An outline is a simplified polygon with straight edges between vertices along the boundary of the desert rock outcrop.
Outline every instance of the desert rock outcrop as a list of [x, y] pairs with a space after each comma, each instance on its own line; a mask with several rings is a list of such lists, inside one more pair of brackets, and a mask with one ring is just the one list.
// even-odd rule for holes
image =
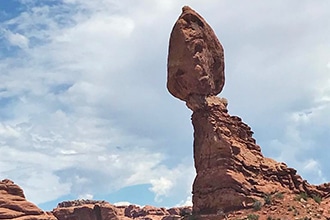
[[191, 212], [191, 207], [171, 208], [172, 209], [161, 208], [157, 208], [152, 206], [148, 206], [140, 207], [135, 205], [121, 206], [115, 206], [109, 203], [104, 201], [86, 200], [76, 200], [72, 201], [66, 201], [58, 204], [58, 206], [51, 212], [56, 216], [58, 220], [77, 220], [75, 219], [84, 220], [128, 220], [132, 219], [139, 220], [144, 220], [148, 219], [153, 220], [165, 220], [180, 219], [181, 210], [184, 210], [186, 212]]
[[57, 207], [50, 212], [45, 212], [32, 203], [26, 200], [22, 189], [11, 180], [5, 179], [0, 182], [0, 219], [12, 220], [128, 220], [132, 219], [139, 220], [180, 220], [182, 212], [190, 214], [192, 211], [192, 207], [182, 207], [166, 209], [167, 208], [160, 208], [149, 206], [140, 207], [135, 205], [117, 206], [111, 204], [105, 201], [87, 200], [80, 200], [66, 201], [59, 203]]
[[5, 219], [10, 220], [8, 219], [23, 220], [57, 220], [53, 215], [46, 213], [40, 209], [32, 203], [26, 200], [22, 189], [11, 180], [5, 179], [0, 182], [0, 219]]
[[216, 96], [220, 93], [224, 84], [224, 55], [223, 48], [212, 30], [202, 17], [189, 7], [185, 6], [172, 31], [170, 40], [168, 60], [168, 77], [167, 88], [172, 95], [186, 102], [187, 106], [193, 111], [192, 120], [194, 131], [194, 160], [197, 175], [193, 184], [193, 213], [198, 214], [211, 214], [224, 213], [235, 210], [243, 209], [252, 206], [253, 202], [269, 194], [277, 192], [292, 193], [298, 193], [303, 192], [310, 196], [315, 195], [325, 198], [329, 195], [330, 189], [328, 184], [317, 186], [311, 185], [300, 177], [294, 169], [288, 167], [283, 163], [279, 163], [271, 159], [263, 157], [261, 150], [252, 136], [251, 128], [247, 125], [237, 116], [229, 116], [227, 108], [227, 100]]

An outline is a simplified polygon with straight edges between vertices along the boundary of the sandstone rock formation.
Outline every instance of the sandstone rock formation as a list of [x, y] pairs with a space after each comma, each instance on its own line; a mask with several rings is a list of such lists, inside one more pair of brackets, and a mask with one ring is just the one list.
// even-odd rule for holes
[[172, 209], [158, 208], [152, 206], [148, 206], [140, 207], [135, 205], [123, 206], [114, 206], [109, 203], [104, 201], [84, 200], [75, 200], [73, 201], [68, 201], [60, 203], [52, 212], [58, 220], [121, 220], [128, 220], [132, 219], [139, 220], [176, 220], [180, 219], [180, 214], [183, 210], [188, 213], [191, 212], [191, 207], [171, 208]]
[[57, 220], [52, 214], [47, 214], [32, 203], [26, 200], [22, 189], [11, 180], [5, 179], [0, 182], [0, 219], [5, 219], [10, 220], [8, 219], [23, 220]]
[[45, 212], [32, 203], [26, 200], [22, 189], [11, 180], [5, 179], [0, 182], [0, 219], [4, 219], [8, 220], [12, 219], [17, 220], [129, 220], [133, 219], [138, 220], [177, 220], [181, 218], [181, 213], [192, 213], [192, 207], [184, 207], [165, 209], [167, 208], [160, 208], [149, 206], [140, 207], [135, 205], [121, 206], [115, 206], [105, 201], [85, 200], [66, 201], [59, 203], [57, 207], [50, 212]]
[[201, 16], [193, 11], [189, 7], [185, 6], [180, 17], [174, 26], [171, 34], [168, 61], [168, 75], [167, 88], [172, 95], [180, 99], [185, 101], [193, 95], [200, 95], [205, 96], [218, 94], [222, 89], [224, 85], [224, 66], [223, 49], [212, 29], [204, 20]]
[[294, 169], [288, 167], [283, 163], [279, 163], [271, 159], [263, 157], [261, 150], [252, 136], [251, 128], [238, 117], [228, 115], [227, 101], [216, 96], [220, 93], [224, 84], [224, 56], [222, 47], [211, 28], [204, 19], [189, 7], [185, 6], [171, 33], [168, 60], [168, 79], [167, 86], [170, 93], [174, 96], [186, 102], [187, 106], [193, 111], [192, 120], [194, 131], [194, 158], [197, 175], [193, 184], [193, 213], [198, 214], [217, 214], [251, 207], [255, 201], [269, 194], [276, 192], [294, 193], [305, 192], [308, 196], [316, 195], [324, 198], [329, 196], [330, 188], [328, 183], [320, 186], [312, 186], [300, 177]]
[[252, 206], [255, 200], [259, 200], [265, 196], [278, 192], [293, 193], [297, 193], [306, 192], [309, 196], [316, 195], [323, 197], [328, 196], [330, 187], [326, 184], [319, 186], [313, 186], [299, 176], [295, 169], [287, 167], [285, 163], [279, 163], [269, 158], [264, 158], [259, 147], [256, 143], [252, 136], [251, 128], [247, 125], [237, 116], [230, 116], [226, 107], [226, 102], [217, 97], [205, 97], [206, 101], [201, 106], [201, 108], [193, 113], [192, 118], [194, 129], [194, 158], [197, 175], [193, 185], [193, 207], [195, 212], [202, 214], [212, 214], [223, 211], [226, 212]]
[[84, 220], [103, 220], [108, 219], [115, 220], [119, 220], [117, 211], [116, 207], [104, 201], [82, 200], [75, 200], [73, 201], [66, 201], [58, 204], [58, 205], [52, 212], [58, 220], [77, 220], [75, 219]]
[[[171, 220], [194, 219], [206, 219], [210, 220], [229, 219], [253, 219], [248, 217], [252, 213], [259, 216], [259, 220], [274, 219], [317, 219], [326, 220], [330, 219], [330, 199], [325, 199], [318, 203], [312, 199], [307, 200], [301, 199], [297, 200], [295, 194], [282, 194], [282, 197], [276, 194], [271, 197], [268, 203], [263, 206], [261, 210], [257, 211], [249, 209], [241, 209], [235, 212], [228, 213], [219, 212], [215, 215], [210, 215], [197, 217], [191, 214], [193, 209], [189, 207], [172, 208], [168, 209], [149, 206], [141, 207], [135, 205], [121, 206], [115, 206], [105, 201], [83, 200], [78, 200], [61, 202], [52, 212], [45, 213], [27, 201], [20, 199], [25, 196], [23, 195], [22, 189], [9, 180], [3, 180], [2, 183], [6, 183], [7, 186], [1, 185], [0, 196], [1, 200], [0, 209], [0, 219], [31, 220], [121, 220]], [[15, 210], [23, 210], [30, 206], [36, 211], [19, 211], [19, 216]], [[6, 196], [9, 192], [14, 196], [18, 196], [18, 199], [11, 196]], [[15, 201], [9, 208], [5, 208], [14, 200]]]

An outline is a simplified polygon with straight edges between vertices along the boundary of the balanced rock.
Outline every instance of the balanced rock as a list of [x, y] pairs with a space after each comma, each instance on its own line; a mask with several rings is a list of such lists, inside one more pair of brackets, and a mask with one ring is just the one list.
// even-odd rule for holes
[[170, 39], [168, 62], [168, 76], [167, 87], [170, 93], [175, 97], [185, 101], [189, 100], [191, 95], [200, 95], [205, 96], [212, 95], [216, 95], [220, 93], [224, 85], [224, 53], [221, 45], [212, 29], [200, 15], [187, 6], [182, 9], [182, 13], [173, 28]]
[[187, 106], [193, 111], [192, 120], [194, 131], [194, 160], [197, 175], [193, 184], [193, 213], [199, 215], [214, 215], [218, 217], [224, 213], [251, 207], [256, 200], [263, 201], [264, 196], [273, 194], [277, 192], [286, 193], [304, 193], [310, 196], [329, 197], [330, 193], [329, 183], [318, 186], [311, 185], [300, 177], [295, 170], [262, 155], [260, 147], [256, 143], [251, 128], [247, 125], [237, 116], [229, 116], [227, 108], [228, 100], [215, 96], [221, 91], [224, 84], [224, 56], [222, 47], [214, 33], [204, 19], [189, 7], [185, 6], [181, 15], [175, 24], [171, 34], [168, 59], [168, 77], [167, 88], [172, 95], [186, 102]]

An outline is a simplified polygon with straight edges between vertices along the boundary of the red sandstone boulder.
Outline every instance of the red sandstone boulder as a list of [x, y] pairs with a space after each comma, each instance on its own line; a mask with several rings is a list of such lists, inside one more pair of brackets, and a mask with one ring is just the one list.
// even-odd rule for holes
[[223, 49], [212, 29], [200, 15], [187, 6], [182, 8], [182, 13], [173, 28], [170, 39], [168, 62], [168, 75], [167, 88], [172, 95], [182, 100], [187, 101], [191, 95], [200, 95], [204, 96], [211, 95], [216, 95], [220, 93], [224, 85], [224, 54]]

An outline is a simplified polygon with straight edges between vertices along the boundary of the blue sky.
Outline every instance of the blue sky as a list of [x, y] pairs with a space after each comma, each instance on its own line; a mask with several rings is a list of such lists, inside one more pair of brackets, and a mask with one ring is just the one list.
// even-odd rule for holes
[[240, 116], [251, 126], [264, 155], [286, 163], [296, 168], [301, 175], [313, 183], [329, 181], [328, 169], [330, 125], [330, 23], [329, 2], [325, 0], [316, 2], [300, 0], [268, 2], [257, 0], [247, 2], [228, 0], [210, 0], [207, 4], [196, 0], [181, 0], [155, 1], [151, 0], [131, 1], [101, 0], [97, 1], [71, 0], [54, 1], [14, 0], [6, 1], [0, 0], [0, 105], [0, 179], [10, 178], [23, 188], [28, 199], [49, 211], [62, 200], [84, 198], [107, 200], [112, 203], [127, 202], [141, 205], [170, 206], [191, 204], [191, 185], [195, 174], [192, 158], [192, 128], [190, 120], [191, 113], [182, 102], [171, 96], [166, 89], [166, 65], [169, 35], [183, 5], [189, 5], [200, 13], [213, 27], [225, 49], [226, 75], [226, 84], [221, 95], [229, 100], [229, 113]]

